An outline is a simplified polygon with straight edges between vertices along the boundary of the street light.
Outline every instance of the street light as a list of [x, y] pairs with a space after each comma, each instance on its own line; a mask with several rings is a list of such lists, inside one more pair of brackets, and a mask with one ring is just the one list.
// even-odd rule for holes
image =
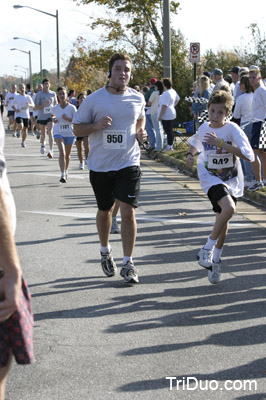
[[38, 9], [27, 6], [18, 5], [14, 5], [13, 8], [17, 9], [22, 8], [28, 8], [45, 14], [53, 17], [56, 18], [56, 33], [57, 51], [57, 80], [58, 86], [60, 83], [60, 64], [59, 45], [59, 23], [58, 10], [56, 10], [56, 14], [52, 14]]
[[29, 69], [23, 66], [19, 65], [14, 65], [15, 68], [21, 68], [25, 70], [26, 73], [27, 71], [27, 77], [29, 74], [28, 75]]
[[19, 71], [24, 73], [25, 75], [25, 77], [24, 80], [26, 84], [26, 70], [22, 70], [17, 68], [15, 68], [15, 71]]
[[32, 70], [31, 57], [31, 53], [30, 51], [26, 51], [15, 48], [13, 48], [9, 50], [14, 51], [14, 50], [22, 52], [28, 54], [29, 54], [29, 67], [30, 83], [31, 87], [33, 86], [32, 77]]
[[21, 40], [25, 40], [29, 42], [31, 42], [40, 46], [40, 77], [42, 81], [42, 47], [41, 40], [38, 42], [24, 38], [17, 37], [13, 37], [14, 40], [21, 39]]

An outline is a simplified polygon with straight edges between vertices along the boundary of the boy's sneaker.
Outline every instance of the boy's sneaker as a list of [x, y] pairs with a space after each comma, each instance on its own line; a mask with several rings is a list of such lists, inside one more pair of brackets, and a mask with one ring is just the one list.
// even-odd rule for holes
[[255, 191], [260, 189], [264, 187], [264, 186], [263, 182], [259, 181], [255, 181], [252, 185], [247, 188], [248, 191]]
[[217, 263], [213, 263], [210, 270], [208, 272], [208, 278], [209, 282], [213, 284], [217, 284], [220, 280], [221, 276], [221, 260]]
[[123, 264], [120, 274], [124, 279], [127, 283], [139, 283], [138, 274], [138, 272], [134, 265], [132, 261], [129, 261], [125, 264]]
[[197, 256], [198, 261], [199, 265], [208, 269], [212, 269], [211, 268], [213, 264], [212, 259], [213, 253], [213, 249], [210, 250], [202, 248], [199, 252]]
[[102, 253], [101, 251], [101, 263], [104, 274], [108, 277], [111, 277], [115, 275], [117, 270], [116, 264], [115, 263], [112, 257], [112, 251], [111, 249], [109, 253]]
[[112, 223], [110, 233], [120, 233], [120, 229], [118, 225], [116, 220], [114, 220], [116, 219], [112, 220]]
[[84, 162], [80, 162], [79, 167], [80, 170], [84, 170]]
[[42, 144], [40, 148], [40, 153], [43, 154], [45, 153], [45, 146]]

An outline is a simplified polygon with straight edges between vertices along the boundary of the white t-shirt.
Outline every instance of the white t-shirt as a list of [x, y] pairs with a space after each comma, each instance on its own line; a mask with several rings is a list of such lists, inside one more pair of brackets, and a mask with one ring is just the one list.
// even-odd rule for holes
[[254, 93], [252, 107], [252, 118], [260, 120], [264, 120], [266, 116], [266, 90], [265, 86], [259, 86], [255, 91]]
[[17, 93], [8, 92], [6, 95], [4, 104], [5, 106], [6, 108], [7, 106], [7, 111], [14, 111], [12, 107], [13, 100], [16, 99], [14, 98], [20, 94], [16, 92]]
[[11, 223], [13, 232], [13, 234], [15, 233], [16, 223], [16, 210], [14, 201], [9, 184], [6, 171], [6, 164], [4, 154], [4, 140], [5, 136], [4, 129], [1, 117], [0, 119], [0, 184], [3, 189], [4, 193], [5, 192], [7, 204], [9, 211], [11, 219]]
[[112, 118], [111, 126], [105, 130], [97, 131], [89, 135], [90, 143], [90, 150], [88, 158], [88, 169], [98, 172], [117, 171], [130, 166], [140, 165], [140, 151], [138, 143], [136, 139], [136, 126], [137, 120], [144, 118], [145, 114], [144, 108], [145, 102], [143, 95], [129, 87], [124, 93], [116, 95], [109, 93], [107, 89], [103, 87], [85, 98], [74, 117], [73, 124], [92, 123], [96, 123], [102, 118], [108, 116]]
[[63, 119], [63, 114], [67, 114], [65, 115], [73, 120], [76, 110], [76, 108], [73, 104], [69, 104], [64, 108], [62, 108], [60, 104], [55, 105], [57, 106], [52, 107], [52, 114], [55, 115], [57, 121], [54, 125], [53, 131], [54, 135], [58, 134], [64, 137], [71, 137], [75, 136], [73, 132], [73, 124], [67, 120]]
[[34, 106], [34, 103], [31, 96], [30, 95], [26, 95], [24, 96], [20, 94], [13, 100], [12, 106], [13, 106], [19, 111], [15, 113], [15, 117], [20, 117], [25, 119], [29, 119], [30, 117], [29, 108], [30, 110], [28, 103]]
[[[228, 122], [221, 128], [209, 128], [209, 121], [200, 126], [199, 130], [193, 136], [189, 138], [189, 143], [197, 149], [200, 153], [197, 160], [198, 175], [202, 189], [206, 194], [213, 185], [224, 184], [228, 189], [230, 194], [236, 198], [243, 195], [244, 183], [243, 174], [239, 158], [235, 156], [223, 149], [207, 144], [204, 140], [205, 133], [215, 132], [217, 136], [233, 146], [239, 147], [241, 153], [251, 161], [254, 161], [254, 154], [247, 137], [240, 127], [236, 124], [232, 122]], [[232, 167], [224, 168], [223, 165], [225, 165], [232, 160]], [[214, 154], [214, 161], [210, 160]], [[218, 168], [212, 168], [216, 164]]]
[[160, 112], [163, 105], [166, 105], [167, 107], [163, 115], [162, 116], [162, 120], [171, 120], [175, 119], [176, 116], [175, 103], [179, 102], [180, 98], [176, 91], [175, 90], [171, 88], [162, 93], [162, 94], [159, 99], [158, 112], [158, 117], [160, 114]]
[[160, 96], [160, 92], [157, 90], [153, 92], [152, 93], [148, 101], [152, 103], [151, 106], [151, 115], [157, 114], [158, 110], [159, 100]]
[[239, 119], [241, 119], [241, 124], [245, 123], [246, 122], [251, 121], [252, 117], [252, 108], [253, 96], [253, 92], [249, 92], [251, 93], [245, 93], [241, 95], [237, 98], [234, 110], [234, 115], [233, 113], [234, 118]]

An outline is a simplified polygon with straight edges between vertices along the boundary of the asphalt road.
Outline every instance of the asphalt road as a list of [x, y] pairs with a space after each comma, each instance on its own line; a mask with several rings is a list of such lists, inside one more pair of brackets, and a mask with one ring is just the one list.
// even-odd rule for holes
[[[197, 399], [266, 399], [266, 365], [265, 350], [266, 314], [265, 231], [266, 211], [240, 202], [239, 207], [241, 213], [234, 215], [223, 254], [222, 281], [217, 285], [210, 285], [206, 271], [197, 264], [196, 257], [211, 229], [214, 219], [209, 203], [194, 181], [161, 164], [142, 158], [142, 180], [140, 204], [137, 210], [138, 232], [134, 258], [140, 277], [140, 284], [130, 288], [119, 275], [107, 279], [101, 271], [98, 238], [95, 225], [96, 205], [88, 179], [88, 171], [78, 171], [77, 149], [73, 148], [68, 184], [59, 184], [58, 152], [51, 160], [39, 154], [39, 142], [30, 135], [25, 149], [20, 147], [20, 141], [7, 133], [6, 138], [6, 155], [9, 179], [17, 206], [17, 225], [16, 241], [25, 277], [30, 289], [35, 317], [35, 344], [36, 364], [24, 367], [13, 363], [7, 386], [7, 400], [56, 400]], [[121, 235], [110, 235], [114, 256], [120, 267], [122, 259]]]

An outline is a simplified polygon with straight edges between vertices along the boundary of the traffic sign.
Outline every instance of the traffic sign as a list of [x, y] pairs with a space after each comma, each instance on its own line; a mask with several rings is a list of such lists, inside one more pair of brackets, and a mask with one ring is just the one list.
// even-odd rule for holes
[[195, 63], [199, 63], [200, 61], [200, 43], [190, 43], [190, 62]]

